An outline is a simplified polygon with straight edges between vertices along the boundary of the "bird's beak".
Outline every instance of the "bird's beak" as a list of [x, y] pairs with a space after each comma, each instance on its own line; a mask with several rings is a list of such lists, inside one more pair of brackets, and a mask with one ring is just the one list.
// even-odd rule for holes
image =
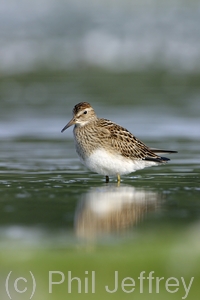
[[69, 127], [75, 124], [75, 120], [73, 117], [61, 131], [62, 132], [63, 132]]

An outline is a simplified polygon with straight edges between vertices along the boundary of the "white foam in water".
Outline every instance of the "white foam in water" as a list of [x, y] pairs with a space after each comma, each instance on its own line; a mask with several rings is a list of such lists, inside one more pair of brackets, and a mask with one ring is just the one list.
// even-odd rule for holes
[[[198, 118], [191, 119], [187, 119], [184, 117], [164, 115], [155, 114], [149, 111], [140, 112], [136, 111], [136, 113], [123, 111], [123, 118], [120, 114], [119, 110], [115, 109], [115, 116], [109, 118], [126, 128], [139, 138], [154, 139], [169, 137], [195, 138], [199, 139], [199, 131], [196, 129], [199, 128], [199, 122]], [[51, 116], [48, 118], [41, 118], [17, 119], [10, 122], [1, 122], [0, 131], [0, 138], [16, 138], [25, 136], [34, 137], [60, 139], [73, 138], [73, 134], [72, 129], [66, 131], [65, 136], [61, 135], [60, 129], [62, 128], [62, 124], [66, 124], [66, 119], [61, 119], [55, 118], [52, 122]]]
[[76, 67], [82, 64], [98, 66], [114, 70], [145, 70], [153, 67], [163, 68], [169, 71], [179, 70], [187, 72], [200, 71], [200, 7], [197, 1], [192, 0], [185, 4], [181, 1], [152, 1], [148, 0], [134, 1], [104, 1], [100, 0], [94, 1], [90, 0], [82, 2], [74, 0], [63, 1], [59, 0], [38, 0], [34, 1], [18, 0], [20, 1], [11, 0], [1, 3], [0, 20], [1, 31], [0, 36], [1, 45], [0, 52], [0, 64], [1, 72], [8, 73], [16, 73], [24, 71], [30, 71], [42, 67], [66, 69]]

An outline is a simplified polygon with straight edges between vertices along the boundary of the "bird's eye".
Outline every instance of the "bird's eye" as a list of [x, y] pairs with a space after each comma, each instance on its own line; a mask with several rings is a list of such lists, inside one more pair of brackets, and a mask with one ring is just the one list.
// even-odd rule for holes
[[84, 114], [87, 114], [87, 111], [84, 111]]

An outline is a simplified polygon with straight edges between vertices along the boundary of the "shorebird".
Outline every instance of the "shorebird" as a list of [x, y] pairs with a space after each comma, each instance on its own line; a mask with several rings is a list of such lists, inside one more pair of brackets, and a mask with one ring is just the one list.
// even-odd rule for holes
[[144, 168], [165, 163], [170, 159], [157, 155], [161, 153], [178, 153], [176, 151], [152, 149], [147, 146], [126, 129], [119, 125], [109, 120], [101, 118], [98, 118], [94, 110], [90, 104], [86, 102], [80, 102], [73, 109], [73, 117], [61, 131], [62, 133], [70, 126], [74, 125], [73, 131], [76, 150], [82, 163], [90, 170], [99, 174], [106, 176], [106, 182], [109, 182], [109, 176], [117, 176], [118, 184], [120, 181], [120, 176], [131, 173]]

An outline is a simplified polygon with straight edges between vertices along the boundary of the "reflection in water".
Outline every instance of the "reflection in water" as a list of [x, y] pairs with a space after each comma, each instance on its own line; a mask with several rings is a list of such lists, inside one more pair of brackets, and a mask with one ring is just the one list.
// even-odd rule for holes
[[85, 194], [84, 194], [77, 208], [75, 218], [75, 229], [78, 237], [91, 238], [108, 233], [118, 232], [129, 228], [142, 221], [145, 215], [150, 211], [155, 211], [158, 207], [160, 196], [158, 193], [129, 186], [106, 186], [102, 187], [92, 188]]

